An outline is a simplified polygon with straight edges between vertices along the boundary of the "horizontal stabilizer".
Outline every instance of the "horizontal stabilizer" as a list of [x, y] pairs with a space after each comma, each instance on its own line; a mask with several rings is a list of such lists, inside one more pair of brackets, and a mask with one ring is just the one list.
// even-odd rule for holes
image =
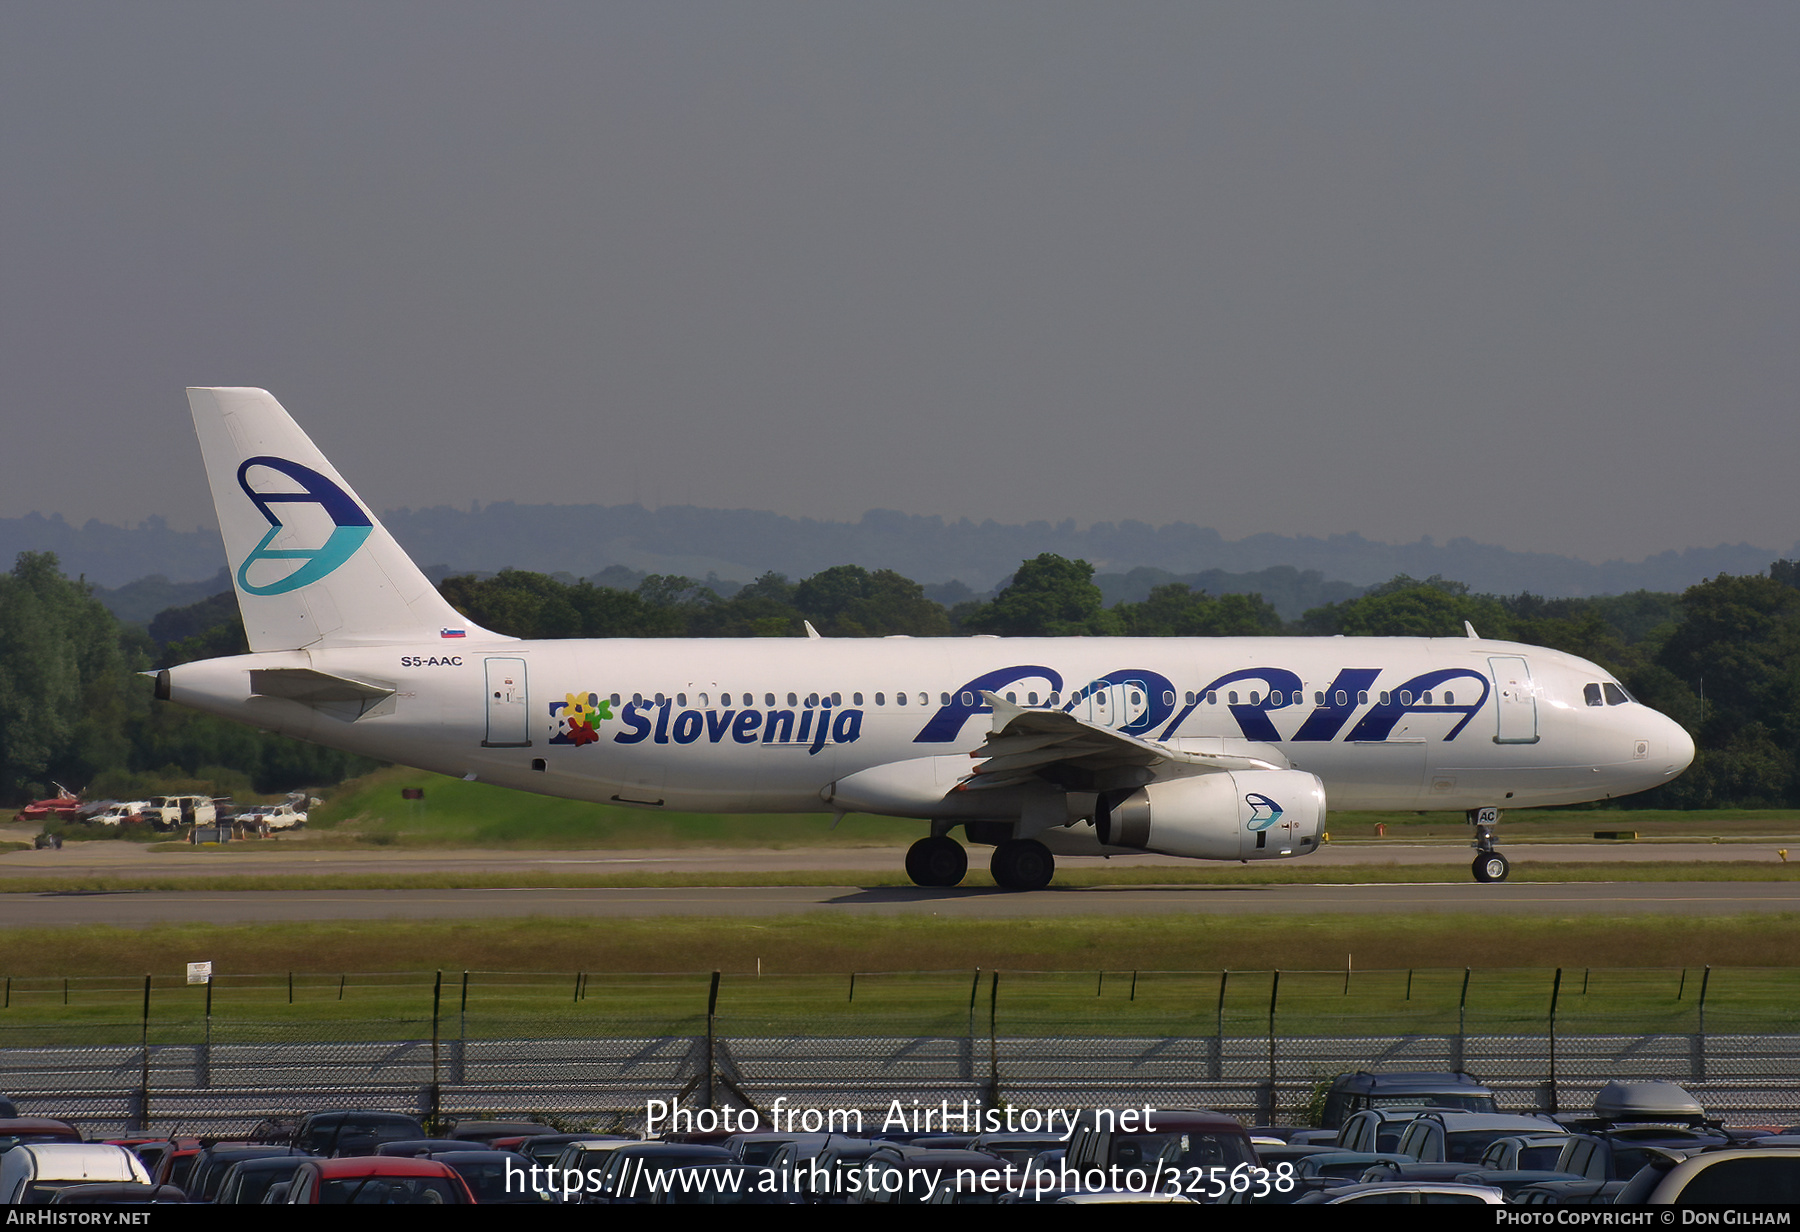
[[395, 687], [335, 675], [307, 668], [254, 669], [250, 673], [252, 694], [289, 700], [353, 720], [361, 717], [394, 696]]

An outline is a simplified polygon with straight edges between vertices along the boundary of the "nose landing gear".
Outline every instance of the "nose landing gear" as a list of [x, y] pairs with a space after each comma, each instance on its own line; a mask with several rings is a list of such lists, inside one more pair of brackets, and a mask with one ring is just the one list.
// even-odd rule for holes
[[1471, 869], [1474, 880], [1479, 883], [1496, 883], [1506, 881], [1510, 871], [1510, 861], [1495, 848], [1494, 830], [1500, 819], [1500, 810], [1494, 807], [1468, 810], [1467, 817], [1475, 832], [1473, 845], [1477, 852]]

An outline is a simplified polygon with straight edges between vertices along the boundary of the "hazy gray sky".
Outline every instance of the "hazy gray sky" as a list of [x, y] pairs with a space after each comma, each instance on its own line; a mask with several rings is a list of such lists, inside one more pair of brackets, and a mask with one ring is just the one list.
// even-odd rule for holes
[[871, 507], [1001, 520], [1193, 522], [1227, 534], [1356, 532], [1391, 541], [1459, 536], [1598, 560], [1743, 539], [1784, 550], [1800, 536], [1800, 70], [1800, 5], [1792, 3], [592, 3], [11, 3], [0, 7], [0, 365], [5, 443], [0, 514], [214, 522], [181, 387], [246, 383], [272, 389], [376, 508], [490, 501], [695, 504], [852, 520]]

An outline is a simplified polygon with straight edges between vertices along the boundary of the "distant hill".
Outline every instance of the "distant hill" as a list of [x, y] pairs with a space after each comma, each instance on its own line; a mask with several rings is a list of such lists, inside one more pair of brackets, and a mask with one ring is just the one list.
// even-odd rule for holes
[[[590, 576], [608, 568], [749, 580], [771, 569], [797, 579], [841, 563], [892, 569], [925, 584], [959, 581], [984, 594], [1030, 557], [1047, 551], [1090, 561], [1098, 574], [1128, 574], [1135, 569], [1161, 570], [1171, 575], [1251, 574], [1282, 566], [1360, 588], [1400, 574], [1452, 577], [1481, 592], [1572, 597], [1648, 590], [1679, 591], [1717, 573], [1758, 574], [1782, 553], [1770, 548], [1743, 544], [1665, 552], [1637, 562], [1613, 561], [1597, 565], [1550, 553], [1522, 553], [1465, 539], [1386, 545], [1353, 533], [1322, 538], [1261, 534], [1234, 541], [1190, 524], [1101, 523], [1081, 530], [1072, 522], [1011, 525], [872, 511], [856, 522], [827, 522], [759, 512], [673, 507], [523, 505], [502, 501], [474, 510], [392, 510], [381, 517], [416, 560], [452, 571], [490, 571], [508, 567]], [[60, 518], [35, 515], [0, 520], [0, 561], [26, 550], [57, 552], [66, 573], [112, 588], [156, 573], [177, 583], [210, 579], [225, 563], [215, 531], [177, 532], [157, 518], [129, 530], [92, 521], [77, 527]]]

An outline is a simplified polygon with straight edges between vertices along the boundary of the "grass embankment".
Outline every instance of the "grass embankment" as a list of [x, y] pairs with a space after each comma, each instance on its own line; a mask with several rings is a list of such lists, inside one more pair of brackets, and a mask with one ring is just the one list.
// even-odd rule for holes
[[[637, 849], [701, 845], [713, 848], [871, 847], [909, 844], [923, 832], [919, 822], [851, 814], [834, 827], [830, 815], [744, 815], [671, 813], [551, 798], [394, 766], [350, 781], [322, 793], [326, 803], [314, 809], [301, 843], [310, 850], [383, 848]], [[1791, 810], [1716, 810], [1692, 811], [1605, 809], [1516, 810], [1505, 814], [1502, 835], [1509, 848], [1544, 841], [1591, 840], [1596, 832], [1636, 832], [1641, 842], [1729, 840], [1777, 836], [1800, 838], [1800, 819]], [[1380, 827], [1389, 841], [1466, 843], [1469, 832], [1460, 813], [1334, 813], [1327, 824], [1335, 843], [1375, 842]], [[157, 839], [158, 835], [72, 826], [95, 837]], [[420, 802], [401, 799], [406, 787], [425, 791]], [[246, 843], [246, 847], [264, 851], [270, 844]]]
[[253, 1039], [270, 1026], [331, 1027], [331, 1038], [406, 1038], [430, 1021], [437, 969], [445, 973], [440, 1003], [444, 1034], [476, 1037], [575, 1031], [598, 1036], [695, 1032], [705, 1017], [711, 966], [724, 971], [718, 1008], [721, 1032], [744, 1034], [962, 1033], [994, 1008], [998, 1030], [1025, 1034], [1253, 1035], [1267, 1029], [1274, 968], [1281, 968], [1276, 1022], [1282, 1033], [1492, 1033], [1545, 1030], [1557, 965], [1565, 966], [1557, 1002], [1558, 1031], [1569, 1034], [1695, 1031], [1703, 981], [1709, 1031], [1792, 1030], [1800, 998], [1800, 970], [1782, 966], [1800, 938], [1800, 915], [1681, 923], [1509, 921], [1504, 938], [1471, 945], [1492, 922], [1484, 919], [1312, 920], [1287, 923], [1175, 920], [961, 923], [931, 920], [618, 921], [386, 926], [377, 934], [339, 926], [28, 931], [11, 956], [10, 1005], [0, 1012], [0, 1040], [17, 1046], [48, 1030], [60, 1041], [130, 1035], [142, 1012], [143, 978], [116, 974], [126, 944], [156, 976], [152, 991], [153, 1038], [190, 1040], [206, 996], [178, 973], [190, 958], [215, 961], [213, 1040]]

